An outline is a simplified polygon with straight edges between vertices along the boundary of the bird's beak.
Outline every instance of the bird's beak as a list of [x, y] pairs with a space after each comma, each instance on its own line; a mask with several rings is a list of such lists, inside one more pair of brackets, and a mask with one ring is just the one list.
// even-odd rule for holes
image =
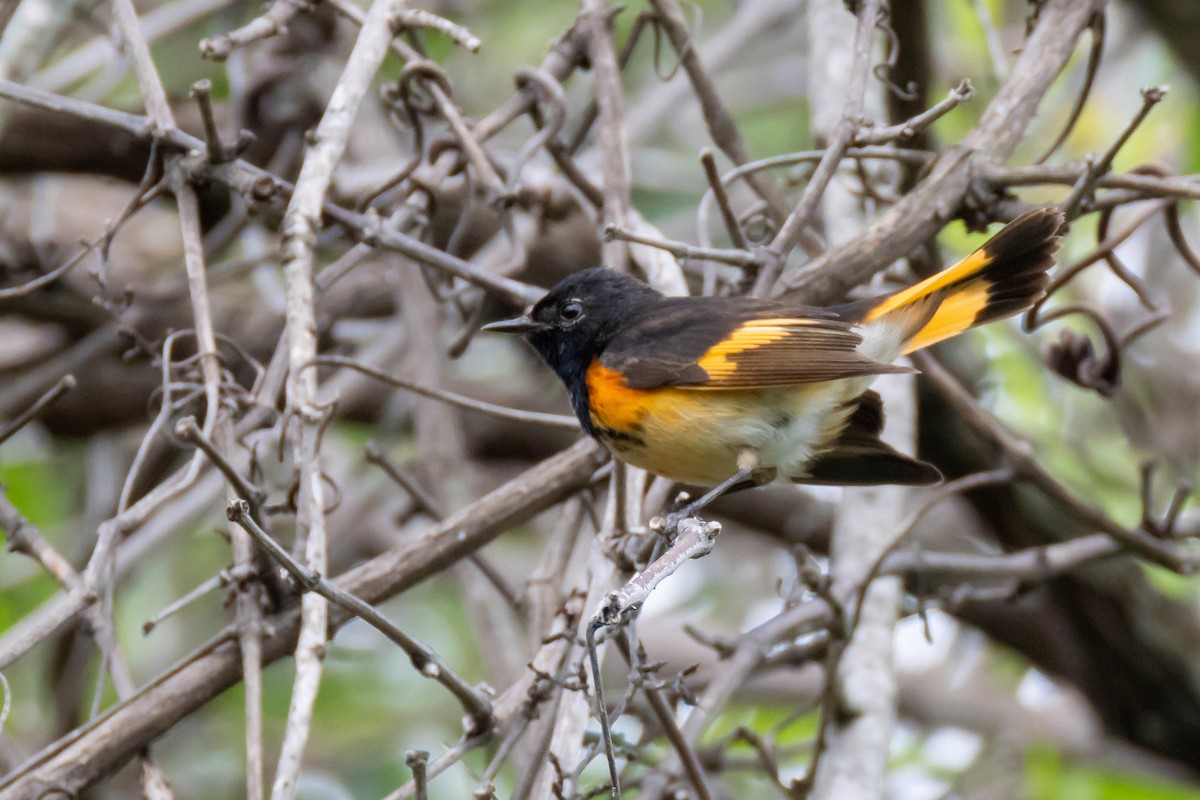
[[483, 326], [480, 330], [491, 332], [495, 332], [513, 334], [526, 334], [531, 332], [540, 328], [541, 324], [535, 321], [528, 315], [522, 315], [522, 316], [506, 320], [497, 321]]

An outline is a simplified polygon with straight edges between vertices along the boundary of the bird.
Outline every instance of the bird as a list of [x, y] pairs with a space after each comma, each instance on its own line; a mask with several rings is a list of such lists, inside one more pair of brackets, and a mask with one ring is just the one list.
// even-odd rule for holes
[[900, 357], [1029, 307], [1045, 291], [1064, 220], [1061, 210], [1040, 207], [1020, 215], [960, 262], [903, 290], [839, 305], [813, 308], [777, 299], [664, 295], [637, 278], [602, 266], [585, 269], [560, 280], [525, 315], [485, 325], [483, 330], [520, 335], [563, 381], [581, 427], [620, 460], [686, 485], [714, 488], [688, 512], [725, 492], [777, 481], [833, 485], [931, 485], [943, 479], [936, 466], [902, 453], [880, 440], [885, 415], [880, 395], [868, 387], [878, 375], [916, 371], [894, 363]]

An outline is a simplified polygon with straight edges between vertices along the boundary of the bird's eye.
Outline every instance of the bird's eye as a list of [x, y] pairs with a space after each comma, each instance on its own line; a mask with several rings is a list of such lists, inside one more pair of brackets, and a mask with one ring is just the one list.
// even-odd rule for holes
[[577, 301], [570, 301], [561, 308], [560, 313], [560, 318], [567, 322], [573, 322], [579, 319], [583, 313], [583, 306]]

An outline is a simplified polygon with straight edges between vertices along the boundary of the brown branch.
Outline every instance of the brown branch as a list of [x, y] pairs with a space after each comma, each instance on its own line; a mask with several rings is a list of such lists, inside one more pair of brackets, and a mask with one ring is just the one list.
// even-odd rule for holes
[[[589, 49], [595, 80], [594, 89], [599, 117], [598, 145], [600, 149], [603, 173], [603, 221], [605, 225], [625, 225], [629, 216], [631, 183], [628, 144], [624, 127], [621, 75], [615, 51], [611, 17], [606, 0], [582, 0], [580, 15], [589, 37]], [[629, 270], [628, 247], [616, 240], [604, 243], [603, 258], [606, 265], [622, 272]]]
[[1103, 532], [1058, 543], [1032, 547], [1001, 555], [982, 555], [959, 553], [942, 553], [923, 551], [904, 551], [891, 553], [882, 565], [881, 572], [891, 574], [934, 577], [945, 581], [953, 579], [962, 582], [978, 579], [992, 580], [1000, 578], [1009, 578], [1028, 582], [1043, 581], [1101, 559], [1120, 555], [1126, 550], [1119, 541]]
[[[386, 475], [407, 492], [417, 508], [436, 520], [443, 520], [445, 515], [441, 508], [441, 503], [434, 497], [409, 474], [390, 459], [385, 451], [376, 442], [370, 441], [365, 446], [365, 460], [381, 469]], [[522, 610], [521, 601], [502, 575], [485, 559], [480, 554], [471, 554], [467, 558], [483, 574], [485, 578], [505, 601], [506, 605], [515, 613], [520, 614]]]
[[[482, 287], [514, 307], [523, 308], [541, 298], [543, 291], [511, 279], [481, 271], [466, 262], [387, 225], [381, 226], [377, 217], [357, 213], [326, 201], [322, 209], [325, 217], [343, 227], [355, 239], [403, 254], [415, 260]], [[156, 129], [148, 118], [104, 108], [81, 100], [53, 95], [7, 81], [0, 81], [0, 96], [38, 107], [70, 114], [127, 131], [140, 139], [148, 140]], [[221, 165], [197, 165], [194, 170], [195, 177], [213, 180], [241, 193], [253, 204], [271, 204], [287, 199], [295, 189], [290, 183], [240, 159]], [[205, 143], [175, 128], [157, 131], [160, 143], [182, 153], [206, 150]]]
[[700, 154], [700, 158], [712, 195], [715, 199], [727, 232], [735, 249], [744, 250], [749, 247], [736, 215], [733, 211], [727, 191], [718, 171], [711, 149], [705, 147]]
[[1063, 128], [1053, 142], [1034, 163], [1039, 165], [1045, 163], [1059, 148], [1065, 142], [1081, 116], [1091, 92], [1099, 67], [1105, 41], [1106, 27], [1106, 17], [1103, 10], [1095, 14], [1089, 26], [1091, 34], [1091, 44], [1085, 69], [1085, 79]]
[[847, 151], [853, 144], [862, 122], [864, 99], [871, 58], [871, 37], [881, 5], [880, 0], [861, 0], [857, 5], [857, 24], [853, 50], [853, 69], [846, 91], [846, 99], [841, 118], [832, 132], [824, 153], [796, 205], [764, 252], [763, 266], [755, 277], [751, 294], [756, 297], [765, 297], [771, 294], [782, 272], [786, 259], [815, 217], [822, 197]]
[[462, 408], [513, 420], [572, 429], [580, 428], [577, 419], [571, 416], [519, 410], [474, 399], [450, 391], [422, 385], [381, 371], [348, 357], [340, 356], [319, 356], [311, 360], [313, 365], [336, 366], [348, 368], [385, 383]]
[[1143, 103], [1126, 126], [1098, 160], [1088, 159], [1085, 163], [1085, 171], [1066, 199], [1060, 204], [1069, 221], [1074, 217], [1086, 198], [1091, 197], [1099, 178], [1109, 172], [1117, 155], [1133, 134], [1148, 116], [1153, 107], [1163, 100], [1168, 90], [1166, 86], [1142, 88], [1141, 92]]
[[[139, 693], [46, 748], [0, 779], [0, 792], [20, 796], [41, 786], [56, 785], [75, 793], [108, 775], [188, 714], [241, 680], [240, 656], [228, 630], [143, 687]], [[505, 530], [552, 505], [588, 484], [603, 458], [599, 448], [591, 442], [583, 442], [546, 461], [421, 534], [336, 578], [338, 585], [369, 603], [378, 603], [405, 590], [485, 545]], [[289, 609], [266, 618], [263, 645], [264, 664], [286, 656], [293, 649], [298, 626], [297, 612]], [[349, 619], [348, 614], [334, 613], [330, 621], [335, 630]]]
[[[504, 183], [498, 175], [475, 132], [471, 130], [461, 112], [451, 99], [448, 78], [433, 81], [426, 76], [419, 80], [431, 97], [438, 112], [445, 120], [483, 185], [493, 199], [499, 199], [504, 193]], [[400, 8], [395, 21], [398, 27], [433, 27], [446, 34], [473, 52], [479, 49], [480, 41], [465, 29], [424, 10]], [[390, 45], [409, 65], [406, 69], [418, 66], [444, 76], [440, 69], [401, 39], [395, 38]], [[346, 0], [326, 0], [341, 14], [359, 26], [364, 24], [366, 15], [358, 6]]]
[[0, 301], [25, 296], [54, 282], [71, 270], [96, 248], [94, 244], [86, 246], [73, 256], [58, 267], [42, 275], [19, 286], [4, 289], [0, 289]]
[[666, 251], [679, 258], [708, 261], [742, 267], [752, 266], [758, 263], [758, 257], [755, 253], [745, 250], [729, 250], [691, 246], [682, 242], [647, 237], [615, 225], [607, 225], [603, 232], [603, 237], [606, 241], [615, 239], [645, 245]]
[[80, 586], [81, 580], [77, 571], [42, 535], [39, 529], [31, 523], [24, 516], [10, 501], [0, 489], [0, 530], [7, 539], [7, 551], [26, 555], [38, 561], [43, 567], [64, 589], [73, 590]]
[[316, 593], [360, 618], [380, 632], [404, 651], [420, 674], [441, 684], [458, 700], [471, 722], [465, 734], [469, 738], [492, 731], [494, 722], [491, 703], [480, 690], [466, 683], [428, 646], [404, 632], [371, 605], [324, 579], [310, 568], [299, 563], [260, 528], [251, 515], [249, 504], [242, 500], [231, 501], [227, 509], [228, 518], [239, 525], [307, 591]]
[[264, 13], [242, 26], [226, 33], [202, 39], [199, 45], [200, 55], [207, 59], [222, 61], [228, 58], [234, 50], [245, 45], [281, 34], [285, 31], [289, 22], [294, 16], [310, 7], [310, 0], [271, 0]]
[[1040, 9], [1038, 20], [1009, 76], [982, 115], [979, 123], [962, 141], [939, 156], [924, 180], [879, 218], [861, 236], [782, 276], [783, 295], [810, 303], [832, 303], [844, 297], [847, 291], [931, 239], [960, 208], [977, 170], [1007, 158], [1020, 141], [1046, 91], [1072, 55], [1077, 40], [1105, 0], [1048, 0]]
[[9, 423], [0, 428], [0, 444], [2, 444], [13, 435], [34, 419], [50, 405], [76, 386], [76, 380], [73, 375], [68, 374], [64, 376], [56, 383], [39, 397], [25, 410]]
[[956, 87], [950, 90], [947, 98], [923, 112], [900, 124], [879, 128], [862, 128], [855, 135], [853, 143], [856, 147], [862, 147], [912, 139], [917, 137], [936, 121], [963, 103], [971, 100], [974, 96], [975, 91], [970, 81], [964, 78]]
[[[335, 168], [345, 151], [357, 112], [388, 51], [394, 35], [393, 23], [405, 0], [374, 0], [309, 145], [281, 226], [281, 249], [285, 287], [285, 336], [287, 343], [286, 415], [293, 421], [290, 433], [292, 461], [298, 473], [297, 510], [297, 535], [307, 569], [322, 575], [327, 569], [326, 488], [322, 476], [320, 450], [326, 411], [319, 406], [317, 370], [309, 368], [318, 351], [313, 278], [316, 240], [322, 223], [322, 212]], [[323, 597], [308, 593], [301, 598], [301, 625], [295, 652], [296, 667], [285, 733], [271, 794], [273, 800], [289, 800], [296, 795], [302, 759], [307, 744], [326, 648], [328, 609]]]
[[[676, 0], [651, 0], [656, 16], [669, 39], [690, 82], [712, 140], [727, 158], [737, 166], [751, 162], [753, 158], [740, 132], [735, 119], [718, 95], [713, 81], [704, 67], [685, 20], [681, 6]], [[777, 219], [782, 219], [787, 213], [786, 201], [770, 178], [754, 174], [747, 177], [747, 183], [768, 205]]]
[[916, 353], [912, 358], [925, 379], [931, 382], [971, 428], [999, 451], [1005, 463], [1012, 468], [1018, 477], [1031, 483], [1078, 521], [1113, 538], [1129, 551], [1170, 570], [1189, 575], [1200, 567], [1196, 557], [1139, 529], [1130, 530], [1118, 524], [1100, 510], [1077, 497], [1047, 471], [1033, 456], [1029, 448], [999, 426], [967, 391], [934, 359], [926, 353]]

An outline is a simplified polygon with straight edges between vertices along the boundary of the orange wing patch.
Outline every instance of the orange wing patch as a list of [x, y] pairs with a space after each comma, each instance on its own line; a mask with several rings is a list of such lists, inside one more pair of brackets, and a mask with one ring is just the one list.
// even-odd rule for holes
[[708, 390], [723, 390], [788, 386], [910, 370], [878, 362], [858, 351], [863, 337], [848, 323], [830, 319], [795, 317], [755, 319], [747, 321], [708, 349], [695, 363], [703, 380], [696, 380], [690, 373], [676, 385]]
[[745, 323], [711, 348], [698, 360], [697, 365], [706, 372], [711, 381], [719, 382], [732, 376], [738, 369], [737, 355], [749, 350], [783, 340], [793, 333], [792, 328], [813, 325], [811, 321], [799, 319], [782, 318], [775, 319], [752, 320]]

